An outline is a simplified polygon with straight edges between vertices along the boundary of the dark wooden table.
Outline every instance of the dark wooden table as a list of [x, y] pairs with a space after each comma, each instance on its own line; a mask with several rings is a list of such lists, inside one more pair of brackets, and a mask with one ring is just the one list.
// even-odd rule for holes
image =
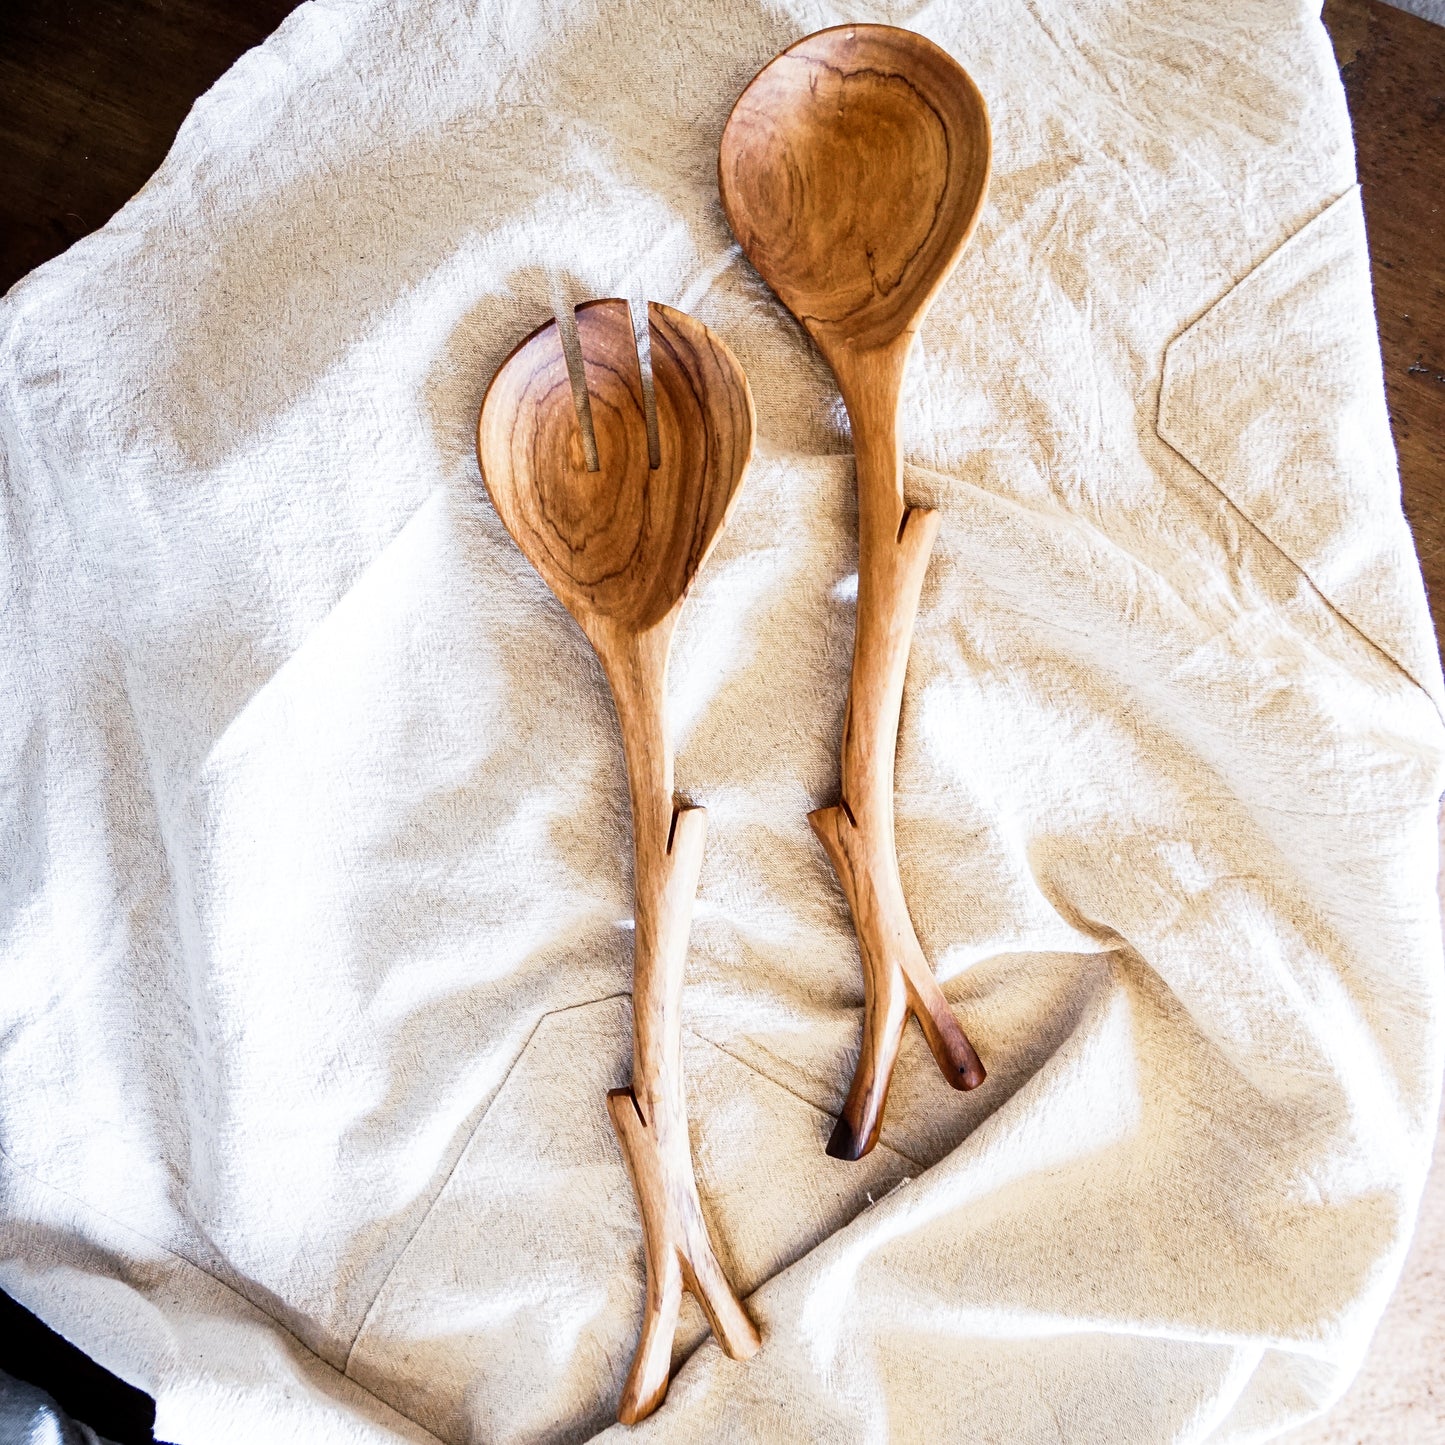
[[1406, 512], [1411, 522], [1430, 594], [1437, 636], [1445, 636], [1445, 28], [1371, 0], [1326, 0], [1324, 14], [1341, 68], [1353, 122], [1371, 253], [1377, 312], [1391, 417], [1399, 458]]
[[[158, 166], [190, 104], [246, 49], [261, 42], [293, 8], [294, 0], [0, 0], [0, 291], [107, 220]], [[1372, 0], [1326, 0], [1324, 13], [1342, 70], [1356, 135], [1391, 416], [1398, 449], [1404, 496], [1430, 590], [1437, 634], [1445, 632], [1445, 174], [1445, 29]], [[153, 1409], [145, 1396], [115, 1381], [0, 1295], [0, 1367], [44, 1385], [73, 1413], [123, 1445], [150, 1441]]]

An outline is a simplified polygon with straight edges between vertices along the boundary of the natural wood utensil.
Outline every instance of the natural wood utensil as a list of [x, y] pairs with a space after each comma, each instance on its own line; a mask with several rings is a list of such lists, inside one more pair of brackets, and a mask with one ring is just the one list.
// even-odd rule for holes
[[687, 939], [704, 842], [706, 811], [673, 800], [673, 757], [663, 709], [670, 639], [687, 589], [727, 517], [752, 450], [755, 416], [746, 377], [728, 349], [702, 324], [664, 305], [648, 306], [659, 463], [652, 468], [638, 355], [627, 302], [611, 298], [577, 307], [576, 326], [596, 443], [597, 471], [588, 471], [565, 357], [555, 320], [534, 331], [512, 352], [487, 389], [478, 424], [478, 455], [487, 490], [507, 530], [586, 633], [608, 677], [619, 720], [629, 782], [635, 853], [634, 1051], [632, 1087], [609, 1092], [608, 1107], [637, 1196], [643, 1226], [647, 1289], [641, 1339], [619, 1404], [619, 1419], [631, 1424], [654, 1410], [666, 1393], [682, 1288], [697, 1296], [722, 1347], [735, 1359], [752, 1355], [761, 1341], [715, 1256], [697, 1193], [689, 1141], [681, 1057], [681, 998]]
[[909, 346], [934, 296], [960, 256], [980, 213], [990, 171], [991, 137], [985, 102], [968, 76], [948, 54], [920, 35], [887, 26], [856, 24], [823, 30], [800, 41], [768, 63], [737, 100], [722, 135], [718, 178], [727, 219], [749, 260], [813, 338], [836, 377], [849, 415], [855, 447], [859, 517], [859, 575], [852, 677], [843, 733], [841, 802], [809, 816], [848, 897], [860, 945], [865, 987], [863, 1038], [850, 1092], [827, 1149], [835, 1158], [858, 1159], [876, 1143], [894, 1064], [909, 1014], [915, 1014], [944, 1076], [958, 1089], [983, 1082], [984, 1068], [956, 1020], [918, 943], [901, 886], [894, 841], [894, 767], [903, 685], [921, 586], [940, 518], [931, 510], [909, 507], [904, 500], [897, 410]]

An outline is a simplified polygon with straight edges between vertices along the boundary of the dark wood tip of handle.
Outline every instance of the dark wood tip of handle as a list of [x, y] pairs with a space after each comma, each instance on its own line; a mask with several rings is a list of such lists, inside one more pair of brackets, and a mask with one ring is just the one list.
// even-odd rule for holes
[[845, 1115], [839, 1117], [826, 1148], [827, 1156], [854, 1163], [868, 1153], [872, 1146], [873, 1140], [860, 1139], [851, 1121]]

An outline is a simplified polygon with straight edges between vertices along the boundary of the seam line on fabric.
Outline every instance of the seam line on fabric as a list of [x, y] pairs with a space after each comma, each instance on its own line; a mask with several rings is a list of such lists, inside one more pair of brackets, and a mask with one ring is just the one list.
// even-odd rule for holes
[[[1308, 568], [1301, 563], [1256, 520], [1227, 489], [1180, 448], [1165, 431], [1165, 408], [1169, 388], [1170, 356], [1178, 343], [1279, 257], [1306, 232], [1349, 197], [1363, 195], [1359, 179], [1329, 199], [1242, 274], [1228, 288], [1186, 321], [1164, 346], [1158, 392], [1154, 409], [1153, 431], [1159, 440], [1212, 488], [1288, 566], [1302, 576], [1329, 611], [1383, 657], [1426, 697], [1440, 722], [1445, 726], [1445, 707], [1394, 653], [1342, 610], [1318, 584]], [[1371, 315], [1376, 316], [1372, 296]]]
[[472, 1144], [478, 1136], [502, 1091], [528, 1053], [539, 1031], [550, 1018], [618, 999], [631, 997], [630, 992], [617, 992], [548, 1010], [538, 1017], [477, 1118], [436, 1192], [422, 1212], [415, 1226], [398, 1252], [368, 1304], [352, 1336], [341, 1373], [349, 1380], [351, 1362], [357, 1346], [386, 1290], [451, 1183]]
[[1387, 647], [1347, 614], [1318, 584], [1308, 568], [1300, 562], [1286, 549], [1210, 475], [1202, 470], [1161, 431], [1157, 414], [1154, 431], [1162, 443], [1192, 471], [1207, 483], [1272, 551], [1303, 579], [1329, 612], [1378, 654], [1415, 689], [1426, 698], [1439, 721], [1445, 726], [1445, 711], [1430, 691]]
[[[716, 1040], [689, 1027], [688, 1033], [708, 1044], [759, 1078], [807, 1106], [812, 1111], [828, 1118], [834, 1117], [828, 1111], [793, 1088], [774, 1077]], [[880, 1137], [877, 1144], [922, 1173], [931, 1167], [912, 1157]]]

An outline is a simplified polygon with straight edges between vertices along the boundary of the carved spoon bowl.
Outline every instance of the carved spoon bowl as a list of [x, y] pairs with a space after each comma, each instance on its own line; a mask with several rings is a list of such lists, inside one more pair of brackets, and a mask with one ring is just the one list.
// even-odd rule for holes
[[920, 34], [880, 25], [846, 25], [814, 33], [784, 51], [760, 72], [734, 106], [720, 146], [719, 183], [727, 219], [750, 261], [830, 359], [843, 344], [866, 350], [885, 346], [916, 326], [969, 239], [982, 205], [990, 171], [991, 139], [985, 103], [975, 85], [952, 57]]
[[737, 363], [704, 325], [668, 306], [648, 305], [659, 464], [651, 466], [639, 360], [627, 302], [609, 298], [577, 307], [576, 324], [596, 445], [598, 468], [588, 471], [567, 363], [554, 321], [526, 337], [503, 364], [488, 390], [479, 423], [478, 458], [492, 502], [519, 546], [594, 642], [603, 634], [647, 632], [675, 611], [724, 522], [751, 451], [753, 431], [751, 400]]

